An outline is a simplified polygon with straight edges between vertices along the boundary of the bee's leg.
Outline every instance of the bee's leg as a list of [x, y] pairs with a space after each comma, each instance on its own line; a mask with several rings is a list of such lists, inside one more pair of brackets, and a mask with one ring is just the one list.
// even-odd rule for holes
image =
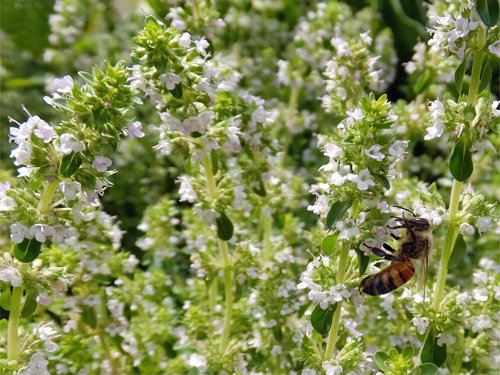
[[385, 249], [393, 253], [396, 251], [394, 248], [389, 245], [385, 243], [383, 245], [384, 249]]
[[391, 254], [388, 254], [381, 249], [379, 248], [373, 247], [369, 247], [372, 252], [378, 256], [386, 260], [400, 262], [404, 262], [406, 259], [400, 256], [396, 256]]

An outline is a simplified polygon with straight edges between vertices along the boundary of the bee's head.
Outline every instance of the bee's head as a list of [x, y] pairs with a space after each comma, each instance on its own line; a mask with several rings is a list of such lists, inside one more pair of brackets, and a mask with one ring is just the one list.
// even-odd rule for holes
[[406, 222], [409, 228], [417, 232], [421, 232], [428, 231], [431, 227], [430, 223], [427, 219], [423, 218], [418, 218], [416, 219], [406, 219]]

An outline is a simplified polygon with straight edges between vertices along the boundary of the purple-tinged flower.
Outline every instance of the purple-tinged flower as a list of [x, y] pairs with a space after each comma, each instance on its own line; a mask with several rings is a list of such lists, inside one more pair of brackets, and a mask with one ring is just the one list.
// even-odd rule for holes
[[56, 92], [56, 91], [60, 93], [68, 93], [72, 91], [74, 85], [74, 81], [71, 76], [67, 75], [61, 78], [57, 78], [47, 84], [46, 87], [47, 91], [51, 92], [52, 93]]
[[92, 165], [93, 168], [99, 172], [106, 172], [108, 169], [112, 164], [112, 160], [106, 157], [102, 156], [97, 156], [94, 161]]
[[145, 133], [142, 130], [142, 123], [138, 121], [135, 121], [128, 125], [126, 130], [125, 133], [129, 138], [140, 138], [144, 137]]
[[39, 120], [36, 125], [34, 132], [36, 136], [44, 141], [44, 143], [48, 143], [52, 140], [57, 137], [57, 134], [53, 128], [46, 122], [42, 120]]

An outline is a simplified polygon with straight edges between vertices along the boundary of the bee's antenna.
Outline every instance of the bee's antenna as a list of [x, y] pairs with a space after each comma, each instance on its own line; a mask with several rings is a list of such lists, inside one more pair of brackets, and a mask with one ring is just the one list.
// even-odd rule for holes
[[396, 207], [404, 210], [410, 213], [415, 217], [416, 217], [415, 213], [412, 211], [404, 207], [396, 205], [393, 205], [393, 207]]

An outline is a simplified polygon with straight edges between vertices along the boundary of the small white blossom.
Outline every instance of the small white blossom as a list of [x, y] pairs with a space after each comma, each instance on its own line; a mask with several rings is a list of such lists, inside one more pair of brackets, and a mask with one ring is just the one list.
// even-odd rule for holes
[[2, 281], [9, 282], [13, 287], [17, 287], [21, 285], [22, 283], [22, 277], [19, 271], [16, 269], [12, 267], [5, 267], [7, 268], [0, 269], [0, 280]]
[[36, 136], [44, 141], [44, 143], [48, 143], [55, 138], [56, 138], [57, 134], [53, 128], [46, 122], [42, 120], [39, 120], [36, 125], [34, 132]]
[[41, 352], [37, 352], [32, 355], [28, 364], [22, 369], [16, 375], [51, 375], [47, 367], [49, 363], [45, 358]]
[[205, 38], [201, 38], [200, 40], [195, 41], [196, 50], [203, 56], [205, 56], [207, 55], [206, 48], [210, 47], [209, 46], [209, 44]]
[[372, 177], [369, 171], [366, 168], [361, 171], [360, 171], [356, 177], [356, 181], [359, 189], [363, 191], [368, 189], [371, 186], [375, 186], [375, 183], [371, 177]]
[[473, 319], [472, 322], [472, 331], [475, 333], [481, 332], [485, 330], [493, 327], [493, 322], [490, 316], [483, 314], [482, 314]]
[[382, 160], [385, 156], [384, 154], [380, 152], [381, 146], [376, 144], [374, 145], [373, 145], [367, 150], [365, 150], [365, 155], [376, 160]]
[[445, 129], [445, 125], [442, 120], [445, 116], [443, 103], [438, 99], [429, 103], [429, 109], [431, 113], [432, 122], [432, 126], [426, 129], [427, 133], [424, 137], [425, 140], [429, 140], [441, 137]]
[[390, 155], [396, 160], [401, 160], [406, 152], [406, 148], [409, 142], [410, 141], [398, 141], [400, 140], [396, 141], [390, 146], [389, 151]]
[[422, 318], [414, 317], [411, 321], [416, 328], [418, 333], [421, 335], [425, 334], [426, 331], [429, 324], [429, 319], [424, 317], [425, 318]]
[[60, 148], [61, 152], [65, 155], [67, 155], [73, 152], [81, 152], [84, 150], [84, 146], [82, 142], [77, 139], [74, 135], [67, 133], [65, 133], [60, 136]]
[[173, 90], [177, 84], [181, 82], [181, 78], [177, 75], [173, 73], [168, 73], [160, 75], [159, 80], [165, 83], [168, 90]]
[[188, 201], [186, 202], [192, 203], [196, 202], [197, 198], [196, 193], [192, 187], [191, 182], [188, 176], [184, 175], [177, 178], [180, 183], [179, 193], [180, 197], [179, 201]]
[[22, 242], [28, 235], [28, 231], [29, 229], [25, 226], [19, 223], [15, 223], [10, 226], [10, 229], [11, 233], [10, 237], [13, 242], [18, 244]]
[[130, 138], [140, 138], [144, 137], [145, 133], [142, 130], [142, 123], [138, 121], [135, 121], [128, 125], [125, 134]]
[[47, 84], [46, 87], [47, 91], [51, 92], [52, 93], [56, 92], [56, 91], [60, 93], [68, 93], [72, 91], [74, 85], [74, 81], [71, 76], [67, 75], [61, 78], [57, 78]]
[[476, 226], [480, 234], [484, 233], [485, 232], [492, 228], [492, 218], [488, 217], [479, 217], [476, 222]]
[[343, 221], [339, 221], [336, 223], [336, 227], [339, 231], [340, 233], [339, 238], [342, 239], [348, 239], [352, 237], [356, 237], [360, 232], [359, 228], [356, 226], [356, 222], [352, 219], [351, 218], [347, 218], [347, 219]]
[[207, 361], [205, 357], [205, 356], [198, 354], [194, 353], [190, 355], [188, 362], [188, 366], [197, 368], [201, 373], [204, 373], [207, 369]]
[[339, 365], [338, 365], [332, 360], [328, 361], [324, 361], [322, 364], [322, 368], [325, 370], [325, 374], [328, 375], [338, 375], [342, 374], [343, 370], [343, 368]]
[[330, 158], [335, 158], [339, 157], [343, 155], [343, 151], [340, 147], [335, 144], [331, 143], [327, 143], [323, 148], [323, 151], [324, 155]]
[[191, 41], [191, 36], [189, 33], [185, 32], [184, 32], [179, 39], [179, 45], [184, 48], [189, 48]]
[[467, 223], [463, 223], [460, 225], [459, 232], [462, 234], [469, 235], [473, 235], [474, 233], [474, 227], [471, 225]]
[[4, 183], [0, 183], [0, 211], [10, 211], [14, 209], [16, 205], [14, 199], [6, 195], [7, 191], [10, 190], [10, 182], [8, 181]]
[[107, 171], [110, 166], [112, 165], [112, 160], [106, 157], [102, 156], [97, 156], [94, 161], [92, 165], [93, 168], [99, 172], [103, 172]]
[[64, 181], [59, 184], [58, 189], [63, 193], [64, 197], [68, 200], [73, 200], [77, 199], [78, 195], [81, 191], [81, 185], [79, 182], [75, 181]]

